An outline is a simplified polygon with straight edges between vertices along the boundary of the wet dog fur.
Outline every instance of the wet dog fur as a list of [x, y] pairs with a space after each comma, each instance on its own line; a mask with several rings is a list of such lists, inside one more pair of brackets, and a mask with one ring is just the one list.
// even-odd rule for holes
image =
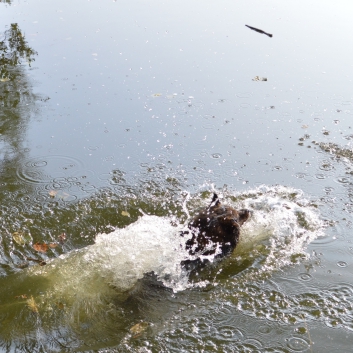
[[251, 211], [244, 209], [237, 210], [230, 206], [221, 203], [216, 193], [214, 193], [213, 198], [209, 206], [199, 212], [191, 221], [188, 225], [188, 230], [182, 232], [181, 236], [188, 236], [185, 247], [191, 256], [196, 256], [196, 260], [187, 260], [182, 263], [187, 268], [196, 266], [201, 263], [200, 256], [216, 255], [217, 258], [221, 258], [232, 253], [239, 241], [240, 231], [240, 227], [248, 220], [251, 215]]

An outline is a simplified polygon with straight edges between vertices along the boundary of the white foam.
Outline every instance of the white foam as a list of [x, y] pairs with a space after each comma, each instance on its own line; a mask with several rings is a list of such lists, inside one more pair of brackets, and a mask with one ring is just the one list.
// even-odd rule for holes
[[90, 247], [84, 256], [84, 260], [93, 264], [97, 272], [111, 284], [122, 290], [128, 290], [135, 284], [138, 279], [142, 278], [145, 273], [154, 272], [161, 281], [166, 285], [176, 290], [183, 289], [187, 281], [186, 274], [182, 269], [180, 263], [187, 257], [187, 253], [181, 246], [180, 227], [172, 226], [171, 219], [161, 217], [144, 215], [136, 222], [123, 229], [117, 229], [113, 232], [108, 234], [98, 234], [95, 244]]
[[[95, 244], [53, 260], [44, 267], [34, 267], [29, 270], [32, 274], [46, 276], [52, 284], [52, 291], [68, 297], [82, 298], [95, 297], [97, 301], [105, 294], [123, 293], [132, 289], [139, 279], [143, 278], [144, 274], [154, 272], [164, 285], [171, 288], [176, 292], [183, 290], [191, 286], [188, 282], [188, 278], [180, 263], [189, 257], [183, 246], [184, 238], [179, 236], [183, 225], [173, 226], [174, 221], [170, 218], [144, 215], [135, 222], [124, 228], [115, 230], [108, 234], [97, 234]], [[323, 234], [324, 227], [319, 215], [298, 190], [282, 187], [267, 187], [263, 186], [234, 196], [243, 200], [233, 206], [237, 208], [248, 208], [254, 211], [251, 220], [245, 223], [242, 229], [240, 245], [240, 253], [252, 248], [259, 242], [266, 238], [269, 243], [266, 258], [263, 263], [264, 269], [275, 269], [290, 263], [290, 256], [297, 253], [303, 253], [305, 246], [317, 237]]]
[[241, 240], [241, 246], [246, 248], [264, 239], [268, 240], [270, 244], [268, 247], [269, 251], [266, 260], [263, 265], [263, 270], [275, 270], [291, 263], [291, 256], [297, 254], [304, 255], [305, 248], [311, 242], [318, 237], [323, 235], [325, 226], [318, 212], [303, 195], [302, 191], [281, 186], [272, 187], [262, 186], [247, 193], [252, 196], [245, 199], [242, 206], [253, 210], [253, 216], [251, 220], [244, 225]]

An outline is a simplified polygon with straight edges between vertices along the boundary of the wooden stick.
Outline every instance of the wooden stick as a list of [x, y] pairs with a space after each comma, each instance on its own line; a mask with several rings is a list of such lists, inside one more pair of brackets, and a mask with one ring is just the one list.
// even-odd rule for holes
[[251, 29], [252, 30], [256, 31], [256, 32], [264, 34], [270, 37], [274, 36], [273, 35], [266, 32], [260, 29], [258, 29], [254, 27], [248, 26], [250, 25], [244, 25], [247, 27]]

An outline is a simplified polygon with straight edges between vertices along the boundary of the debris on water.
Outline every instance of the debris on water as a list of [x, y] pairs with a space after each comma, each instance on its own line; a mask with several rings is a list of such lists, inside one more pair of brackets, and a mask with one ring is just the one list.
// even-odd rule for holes
[[17, 231], [12, 234], [13, 238], [14, 241], [19, 245], [23, 246], [27, 244], [32, 242], [32, 238], [30, 234], [26, 234], [21, 231]]
[[256, 81], [267, 81], [267, 78], [265, 77], [256, 76], [251, 80]]
[[264, 34], [270, 37], [274, 36], [273, 35], [266, 32], [260, 29], [258, 29], [254, 27], [248, 26], [250, 25], [244, 25], [249, 28], [250, 28], [250, 29], [262, 34]]
[[48, 192], [49, 196], [53, 198], [57, 195], [58, 191], [55, 190], [51, 190]]
[[62, 302], [57, 302], [55, 303], [57, 307], [61, 310], [62, 310], [66, 307], [65, 306]]
[[44, 243], [35, 242], [37, 243], [33, 244], [33, 249], [39, 252], [43, 252], [43, 253], [47, 252], [48, 248], [48, 244]]
[[26, 302], [27, 302], [27, 306], [32, 312], [37, 313], [39, 312], [38, 307], [32, 295]]
[[131, 327], [129, 331], [133, 335], [132, 338], [136, 338], [142, 334], [147, 328], [150, 325], [146, 322], [140, 322]]
[[58, 240], [62, 245], [66, 240], [67, 238], [65, 233], [63, 233], [58, 236]]
[[130, 216], [129, 212], [125, 211], [122, 211], [121, 213], [123, 216], [130, 217]]
[[23, 294], [15, 296], [15, 299], [27, 299], [28, 298], [26, 294]]
[[46, 265], [46, 262], [42, 260], [29, 257], [26, 257], [27, 261], [30, 261], [38, 263], [41, 267], [42, 266]]

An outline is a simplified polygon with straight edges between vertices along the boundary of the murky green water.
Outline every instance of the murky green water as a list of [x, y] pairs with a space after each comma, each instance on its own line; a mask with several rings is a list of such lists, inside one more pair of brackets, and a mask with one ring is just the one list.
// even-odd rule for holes
[[[30, 1], [0, 1], [0, 350], [6, 352], [59, 352], [82, 351], [117, 352], [350, 352], [353, 339], [352, 218], [353, 178], [352, 126], [353, 111], [351, 22], [351, 4], [347, 1], [300, 3], [292, 1], [208, 2], [82, 1], [53, 3], [40, 0]], [[241, 243], [232, 256], [189, 277], [178, 264], [185, 258], [178, 231], [197, 208], [208, 203], [214, 189], [228, 205], [252, 208], [255, 216], [244, 226]], [[245, 23], [273, 34], [272, 38], [246, 28]]]

